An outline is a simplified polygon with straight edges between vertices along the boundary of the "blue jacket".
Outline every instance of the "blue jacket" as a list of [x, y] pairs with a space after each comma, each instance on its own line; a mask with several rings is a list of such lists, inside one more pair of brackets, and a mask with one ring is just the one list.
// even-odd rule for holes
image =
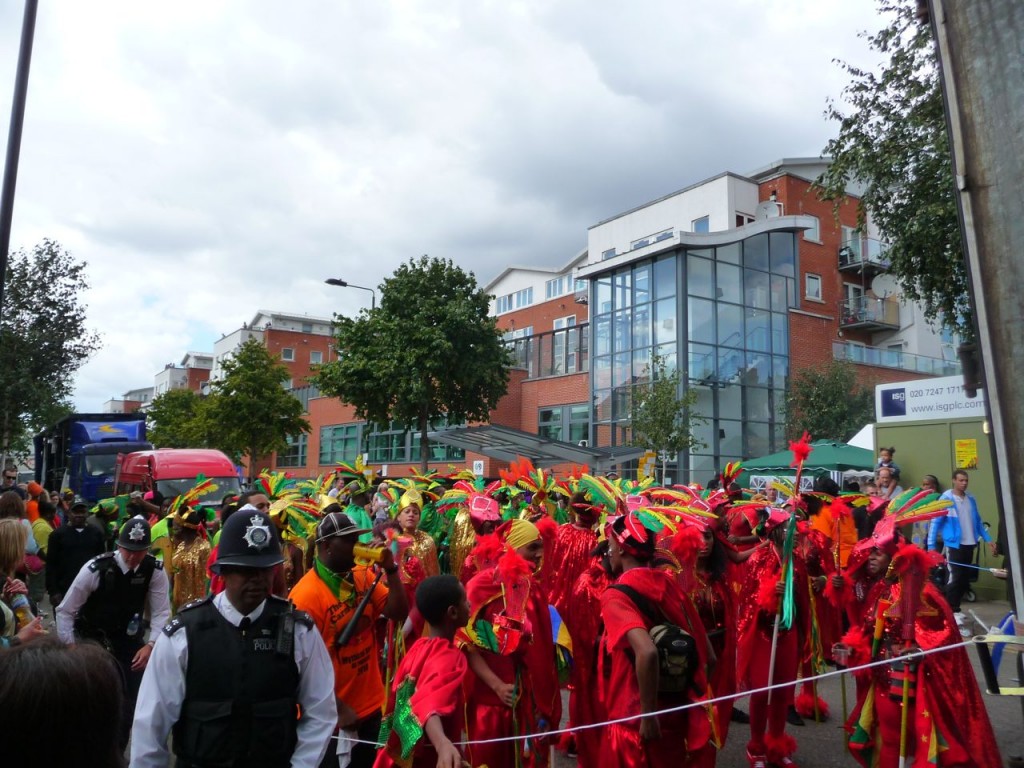
[[[927, 541], [927, 550], [935, 550], [937, 537], [941, 535], [944, 545], [950, 548], [959, 548], [961, 531], [952, 490], [948, 490], [941, 494], [941, 498], [954, 501], [954, 506], [950, 507], [946, 516], [933, 519], [930, 523]], [[977, 537], [986, 542], [991, 542], [991, 538], [984, 526], [979, 513], [975, 497], [967, 491], [966, 496], [969, 502], [974, 522], [974, 529]]]

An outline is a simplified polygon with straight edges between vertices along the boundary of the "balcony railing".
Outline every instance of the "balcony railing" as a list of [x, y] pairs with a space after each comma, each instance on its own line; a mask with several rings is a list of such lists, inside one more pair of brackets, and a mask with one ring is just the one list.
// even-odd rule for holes
[[881, 298], [866, 296], [859, 296], [839, 302], [838, 310], [841, 328], [852, 329], [875, 330], [882, 329], [896, 329], [900, 328], [899, 307], [899, 302], [892, 298]]
[[513, 354], [513, 366], [527, 369], [527, 379], [566, 375], [588, 371], [589, 367], [589, 324], [583, 324], [560, 330], [552, 331], [512, 340], [507, 343]]
[[833, 358], [837, 360], [847, 360], [854, 363], [890, 368], [937, 376], [951, 376], [960, 374], [960, 366], [958, 362], [906, 353], [896, 350], [836, 341], [832, 345]]
[[889, 268], [890, 262], [886, 255], [888, 244], [872, 238], [862, 237], [854, 237], [843, 242], [839, 250], [839, 271], [850, 269], [867, 270], [877, 272], [885, 271]]

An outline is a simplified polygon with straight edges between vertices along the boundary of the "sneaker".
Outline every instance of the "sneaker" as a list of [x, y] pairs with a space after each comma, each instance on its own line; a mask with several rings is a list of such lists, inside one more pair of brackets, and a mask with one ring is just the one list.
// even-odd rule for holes
[[750, 768], [767, 768], [767, 758], [765, 754], [753, 755], [748, 749], [747, 753], [747, 757]]
[[971, 638], [972, 634], [971, 630], [966, 626], [961, 625], [959, 629], [960, 636], [963, 638]]
[[954, 618], [958, 626], [963, 624], [966, 620], [966, 614], [959, 610], [954, 612]]
[[797, 768], [797, 764], [788, 755], [778, 760], [770, 762], [769, 765], [772, 768]]
[[794, 706], [790, 704], [787, 714], [787, 723], [794, 726], [804, 726], [805, 722]]

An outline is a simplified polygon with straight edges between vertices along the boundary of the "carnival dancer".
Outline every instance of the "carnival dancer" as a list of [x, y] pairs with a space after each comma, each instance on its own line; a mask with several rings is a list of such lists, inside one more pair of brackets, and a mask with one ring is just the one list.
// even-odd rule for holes
[[[272, 472], [264, 469], [254, 483], [254, 489], [264, 494], [270, 503], [267, 510], [281, 538], [283, 555], [282, 574], [286, 590], [292, 589], [306, 572], [315, 529], [321, 515], [317, 502], [305, 497], [298, 483], [283, 472]], [[318, 478], [316, 488], [305, 487], [313, 491], [323, 488], [323, 481]]]
[[941, 558], [903, 540], [898, 528], [946, 514], [949, 501], [916, 487], [895, 497], [870, 538], [860, 542], [851, 556], [851, 570], [865, 569], [876, 581], [866, 597], [862, 618], [843, 639], [851, 650], [851, 664], [855, 666], [879, 659], [893, 659], [893, 665], [872, 667], [857, 674], [860, 696], [847, 724], [850, 752], [864, 768], [894, 768], [903, 764], [917, 768], [968, 766], [975, 768], [997, 768], [1002, 765], [996, 740], [965, 648], [953, 647], [940, 653], [914, 658], [914, 652], [959, 645], [962, 640], [950, 606], [926, 576]]
[[205, 530], [202, 524], [203, 509], [187, 507], [176, 510], [171, 517], [173, 553], [171, 557], [170, 571], [172, 586], [172, 610], [176, 612], [185, 605], [206, 596], [208, 589], [206, 566], [211, 552], [210, 544], [205, 535]]
[[[500, 543], [500, 553], [490, 561], [495, 564], [478, 572], [466, 586], [472, 613], [461, 643], [471, 670], [467, 684], [467, 731], [470, 741], [539, 733], [557, 727], [561, 717], [561, 705], [549, 608], [542, 589], [538, 585], [538, 574], [543, 564], [543, 543], [537, 526], [526, 520], [512, 520], [502, 525], [495, 535]], [[547, 765], [547, 751], [542, 738], [534, 737], [517, 741], [466, 745], [470, 765], [503, 768]], [[477, 548], [495, 543], [486, 537]]]
[[463, 579], [463, 568], [471, 551], [476, 545], [480, 536], [491, 534], [501, 521], [499, 504], [494, 496], [502, 482], [497, 481], [485, 486], [483, 479], [469, 473], [472, 479], [462, 477], [454, 482], [454, 486], [442, 496], [437, 505], [438, 512], [447, 517], [456, 509], [448, 536], [448, 561], [451, 572], [465, 584], [473, 574]]
[[[705, 670], [708, 659], [707, 637], [699, 617], [673, 574], [650, 567], [655, 551], [655, 532], [646, 528], [637, 513], [631, 511], [606, 525], [609, 565], [617, 580], [601, 594], [601, 615], [604, 625], [599, 664], [599, 678], [605, 710], [609, 719], [634, 718], [609, 725], [597, 765], [607, 768], [631, 768], [685, 765], [712, 766], [716, 756], [711, 718], [704, 706], [656, 715], [662, 709], [704, 699], [707, 689]], [[691, 655], [679, 680], [671, 680], [659, 666], [660, 653], [650, 632], [656, 625], [671, 626], [688, 634]]]
[[355, 525], [367, 532], [359, 536], [359, 543], [368, 544], [372, 538], [373, 521], [367, 510], [370, 504], [375, 480], [374, 471], [370, 468], [365, 466], [360, 455], [354, 464], [339, 463], [336, 471], [338, 476], [344, 483], [343, 492], [347, 495], [348, 503], [343, 512]]
[[465, 656], [454, 643], [455, 632], [468, 623], [470, 609], [465, 590], [453, 575], [427, 577], [416, 589], [416, 609], [429, 624], [428, 634], [414, 642], [399, 665], [390, 687], [381, 734], [386, 746], [378, 753], [374, 768], [397, 766], [420, 768], [460, 768], [463, 756], [453, 742], [459, 740], [465, 727], [464, 684], [468, 668]]
[[414, 488], [404, 491], [398, 502], [398, 510], [396, 519], [401, 529], [402, 535], [408, 538], [410, 542], [408, 549], [410, 555], [418, 559], [427, 577], [439, 575], [440, 571], [438, 560], [437, 548], [433, 539], [430, 535], [418, 529], [423, 505], [423, 494]]

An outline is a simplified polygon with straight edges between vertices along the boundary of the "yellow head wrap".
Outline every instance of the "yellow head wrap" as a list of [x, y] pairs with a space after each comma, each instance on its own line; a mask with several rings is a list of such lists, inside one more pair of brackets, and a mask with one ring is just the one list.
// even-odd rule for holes
[[512, 549], [516, 550], [540, 539], [540, 533], [536, 526], [530, 521], [521, 519], [514, 519], [506, 536], [506, 542]]
[[399, 511], [403, 510], [411, 505], [415, 505], [422, 510], [423, 504], [423, 498], [420, 492], [414, 489], [409, 489], [401, 497], [399, 503]]

